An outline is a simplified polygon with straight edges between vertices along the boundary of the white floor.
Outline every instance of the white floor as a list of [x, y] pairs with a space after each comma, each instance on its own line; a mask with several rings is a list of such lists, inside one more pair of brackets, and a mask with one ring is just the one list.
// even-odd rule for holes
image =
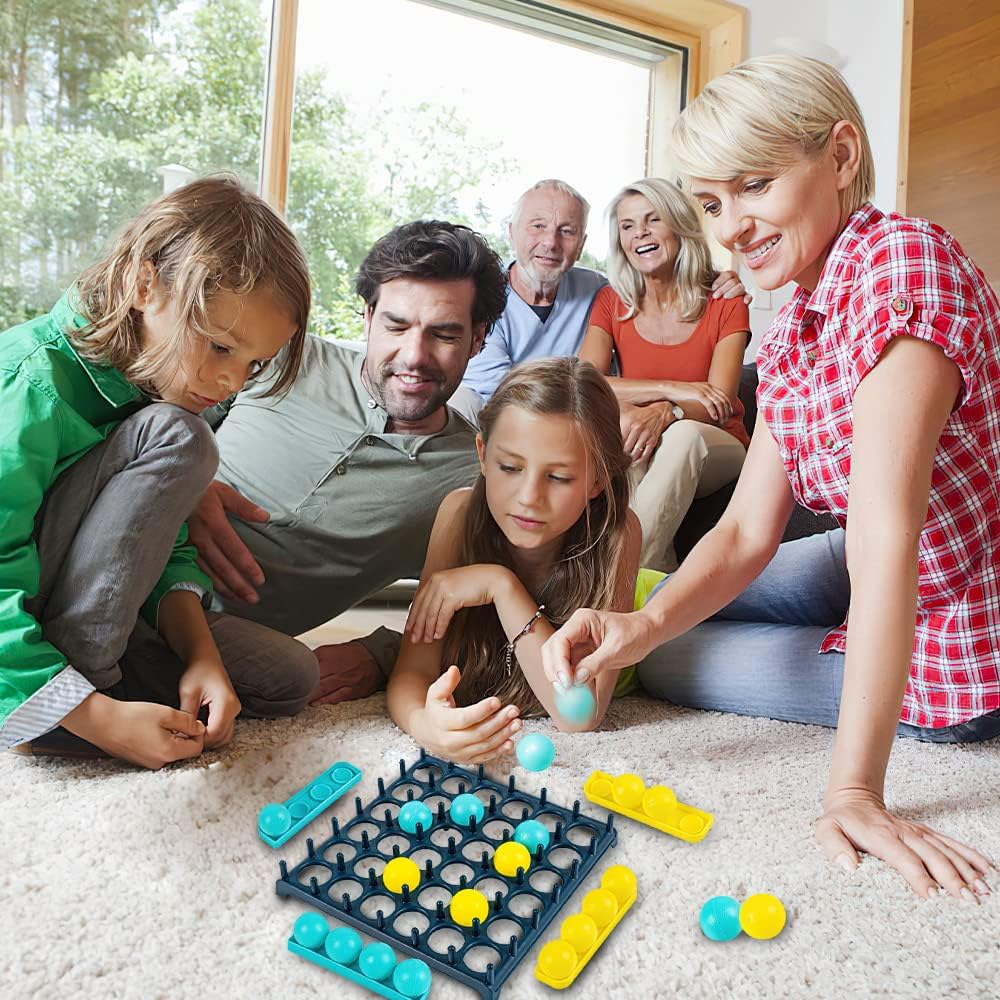
[[[531, 724], [556, 739], [557, 761], [543, 777], [517, 770], [519, 783], [536, 790], [544, 780], [552, 800], [571, 805], [593, 767], [672, 785], [680, 799], [715, 813], [715, 826], [704, 842], [691, 846], [624, 819], [606, 863], [627, 863], [639, 876], [639, 900], [572, 989], [578, 998], [645, 998], [957, 997], [995, 1000], [1000, 994], [1000, 891], [979, 906], [947, 899], [918, 901], [895, 874], [870, 860], [851, 876], [826, 863], [812, 844], [813, 827], [832, 736], [823, 729], [680, 710], [633, 697], [615, 704], [601, 733], [561, 736], [545, 724]], [[284, 945], [301, 905], [275, 895], [278, 859], [304, 857], [304, 834], [274, 853], [255, 834], [257, 811], [267, 802], [286, 798], [335, 760], [351, 760], [365, 772], [357, 793], [369, 799], [378, 775], [393, 776], [401, 755], [412, 761], [416, 748], [385, 717], [384, 697], [308, 711], [295, 720], [239, 723], [233, 746], [194, 763], [148, 774], [111, 762], [67, 762], [0, 754], [4, 863], [0, 869], [0, 998], [171, 998], [287, 998], [372, 995], [290, 955]], [[1000, 858], [1000, 740], [991, 746], [955, 748], [899, 743], [891, 767], [890, 798], [897, 808]], [[773, 942], [710, 943], [698, 931], [698, 909], [709, 896], [726, 893], [741, 898], [770, 890], [786, 902], [790, 923]], [[552, 995], [533, 978], [533, 952], [503, 989], [506, 1000]], [[432, 997], [473, 998], [473, 994], [437, 974]], [[354, 617], [325, 632], [326, 640], [368, 630], [369, 622]], [[350, 816], [352, 801], [343, 801], [309, 828], [321, 839], [329, 828], [329, 815]], [[584, 888], [598, 884], [602, 863]], [[582, 892], [563, 911], [575, 912]]]

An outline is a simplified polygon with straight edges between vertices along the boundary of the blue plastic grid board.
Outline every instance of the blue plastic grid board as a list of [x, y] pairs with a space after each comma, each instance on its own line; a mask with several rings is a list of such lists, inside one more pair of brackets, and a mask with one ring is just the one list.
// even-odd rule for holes
[[[544, 787], [537, 796], [517, 789], [513, 774], [504, 785], [485, 776], [482, 765], [474, 772], [423, 753], [409, 769], [401, 759], [398, 776], [388, 787], [380, 777], [377, 797], [366, 805], [356, 796], [354, 817], [342, 824], [332, 819], [332, 836], [318, 845], [308, 837], [306, 859], [291, 867], [282, 859], [276, 893], [303, 901], [428, 964], [434, 972], [442, 973], [478, 992], [486, 1000], [496, 1000], [504, 983], [601, 857], [618, 839], [612, 814], [602, 821], [580, 813], [579, 799], [569, 809], [549, 801]], [[538, 820], [551, 831], [548, 847], [537, 846], [528, 870], [506, 878], [492, 866], [495, 847], [511, 839], [515, 825], [526, 819]], [[489, 914], [481, 926], [464, 927], [451, 920], [448, 907], [453, 894], [464, 888], [476, 888], [490, 900]], [[395, 895], [382, 884], [381, 873], [387, 863], [396, 856], [408, 856], [422, 869], [418, 888]], [[430, 828], [410, 835], [395, 822], [401, 806], [412, 799], [421, 799], [434, 813]], [[450, 801], [461, 793], [475, 794], [486, 809], [482, 821], [459, 828], [449, 815]]]

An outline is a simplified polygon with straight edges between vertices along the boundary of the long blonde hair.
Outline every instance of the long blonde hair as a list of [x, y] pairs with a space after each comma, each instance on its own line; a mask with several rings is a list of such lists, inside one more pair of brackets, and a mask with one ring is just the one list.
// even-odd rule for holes
[[860, 134], [860, 160], [857, 174], [841, 197], [848, 212], [852, 212], [871, 199], [875, 185], [874, 161], [861, 110], [842, 75], [827, 63], [808, 57], [777, 54], [750, 59], [711, 81], [675, 122], [670, 151], [679, 170], [689, 177], [723, 180], [790, 167], [802, 156], [813, 158], [827, 149], [834, 126], [841, 120], [851, 121]]
[[659, 216], [678, 239], [679, 249], [673, 268], [674, 293], [681, 320], [692, 323], [700, 318], [707, 304], [708, 294], [716, 275], [698, 212], [689, 198], [667, 179], [650, 177], [639, 180], [622, 188], [608, 206], [609, 236], [608, 277], [612, 287], [626, 305], [626, 314], [618, 318], [625, 320], [636, 316], [646, 291], [645, 278], [630, 262], [621, 245], [617, 209], [622, 200], [634, 193], [645, 197]]
[[[618, 404], [604, 377], [592, 365], [573, 357], [559, 357], [524, 363], [511, 370], [479, 414], [480, 433], [487, 443], [501, 413], [513, 405], [534, 414], [567, 416], [573, 420], [585, 443], [589, 479], [592, 474], [600, 489], [564, 537], [560, 555], [540, 591], [532, 595], [537, 602], [545, 604], [545, 617], [557, 628], [578, 608], [609, 609], [621, 590], [628, 509], [627, 459], [624, 452]], [[445, 648], [446, 662], [459, 664], [463, 674], [455, 699], [465, 705], [492, 695], [520, 707], [522, 715], [543, 714], [540, 705], [519, 667], [506, 674], [504, 651], [508, 641], [493, 605], [460, 610], [449, 629]], [[466, 508], [460, 564], [495, 563], [513, 569], [511, 547], [492, 514], [487, 503], [485, 477], [480, 473]]]
[[[131, 381], [147, 390], [156, 382], [169, 382], [178, 373], [186, 347], [208, 332], [207, 306], [213, 294], [224, 288], [241, 296], [263, 286], [288, 308], [296, 331], [280, 356], [279, 369], [265, 396], [284, 391], [295, 377], [301, 358], [311, 302], [311, 283], [305, 257], [294, 235], [266, 202], [244, 188], [234, 176], [217, 176], [198, 179], [161, 197], [146, 206], [120, 233], [106, 257], [85, 270], [77, 281], [75, 306], [91, 321], [83, 328], [66, 331], [79, 353], [91, 361], [116, 367]], [[174, 335], [155, 348], [143, 349], [140, 340], [141, 316], [133, 307], [144, 263], [148, 261], [175, 306], [180, 321]]]

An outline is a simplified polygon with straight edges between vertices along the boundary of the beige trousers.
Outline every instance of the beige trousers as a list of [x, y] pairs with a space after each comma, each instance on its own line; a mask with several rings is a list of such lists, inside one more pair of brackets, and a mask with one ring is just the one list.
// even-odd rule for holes
[[746, 455], [746, 448], [733, 435], [716, 426], [684, 418], [667, 427], [650, 459], [631, 465], [629, 472], [633, 507], [641, 523], [643, 540], [640, 565], [665, 572], [672, 572], [678, 567], [673, 545], [675, 534], [694, 498], [709, 495], [738, 477]]

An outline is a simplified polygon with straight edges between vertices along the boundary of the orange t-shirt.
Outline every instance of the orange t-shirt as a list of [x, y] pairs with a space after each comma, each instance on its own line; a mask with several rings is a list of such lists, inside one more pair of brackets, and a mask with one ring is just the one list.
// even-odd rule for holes
[[[706, 307], [692, 334], [682, 343], [663, 345], [651, 343], [638, 332], [634, 319], [619, 320], [627, 309], [618, 294], [609, 286], [605, 286], [596, 294], [588, 324], [598, 327], [612, 338], [623, 378], [701, 382], [707, 381], [715, 348], [724, 338], [736, 334], [743, 335], [750, 330], [749, 309], [742, 299], [708, 299]], [[724, 428], [747, 447], [750, 439], [743, 423], [745, 410], [741, 401], [734, 399], [734, 413]]]

